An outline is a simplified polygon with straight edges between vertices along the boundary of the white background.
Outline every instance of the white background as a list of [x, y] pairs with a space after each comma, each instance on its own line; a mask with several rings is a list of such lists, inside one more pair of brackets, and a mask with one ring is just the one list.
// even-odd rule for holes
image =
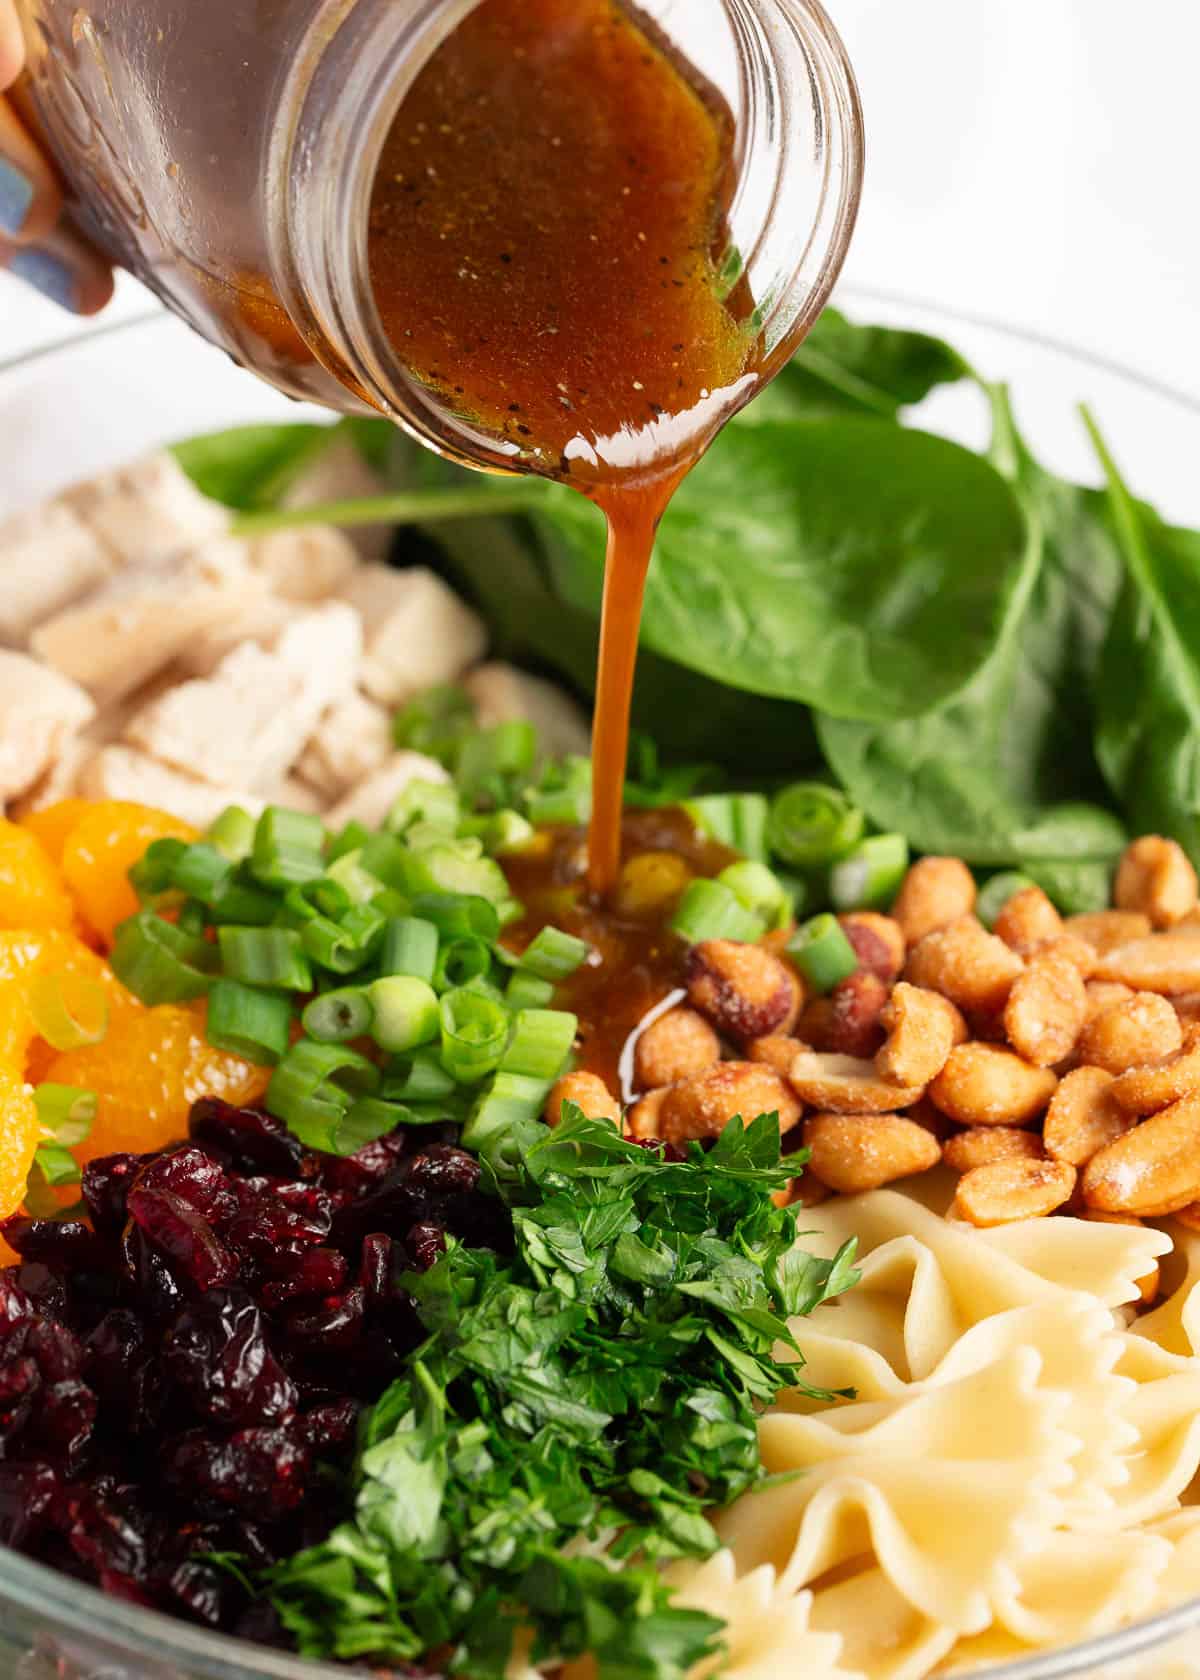
[[[1200, 95], [1200, 7], [1195, 0], [827, 0], [858, 68], [868, 118], [871, 152], [865, 208], [847, 276], [862, 285], [950, 306], [1066, 339], [1200, 397]], [[67, 318], [0, 276], [0, 360], [73, 330]], [[113, 311], [134, 314], [146, 306], [145, 295], [125, 283]]]

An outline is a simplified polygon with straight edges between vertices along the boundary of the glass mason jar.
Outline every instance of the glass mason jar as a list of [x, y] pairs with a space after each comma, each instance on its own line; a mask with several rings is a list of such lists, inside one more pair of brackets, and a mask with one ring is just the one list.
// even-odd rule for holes
[[[30, 51], [25, 93], [70, 185], [75, 216], [94, 240], [207, 338], [281, 390], [343, 411], [382, 410], [425, 443], [451, 458], [492, 469], [506, 465], [493, 436], [448, 413], [406, 368], [382, 329], [368, 273], [368, 216], [376, 170], [392, 123], [419, 70], [478, 0], [254, 0], [253, 4], [183, 0], [17, 0]], [[764, 337], [764, 374], [776, 371], [825, 303], [845, 256], [857, 212], [863, 167], [862, 113], [844, 49], [817, 0], [638, 0], [638, 8], [724, 96], [737, 121], [736, 190], [728, 220], [731, 244], [743, 264]]]

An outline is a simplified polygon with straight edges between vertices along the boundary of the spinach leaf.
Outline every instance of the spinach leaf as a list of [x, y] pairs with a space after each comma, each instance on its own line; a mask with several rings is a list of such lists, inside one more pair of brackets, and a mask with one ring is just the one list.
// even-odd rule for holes
[[1124, 586], [1110, 624], [1097, 691], [1097, 749], [1103, 769], [1135, 832], [1160, 832], [1176, 838], [1200, 863], [1200, 533], [1170, 527], [1131, 494], [1092, 418], [1086, 419], [1108, 480], [1112, 528], [1124, 565]]
[[996, 418], [993, 459], [1013, 482], [1027, 511], [1031, 536], [1021, 577], [999, 645], [987, 666], [960, 696], [922, 718], [871, 728], [826, 717], [817, 720], [820, 742], [843, 787], [881, 827], [900, 829], [920, 850], [955, 853], [978, 865], [1088, 863], [1096, 866], [1087, 879], [1075, 877], [1071, 902], [1089, 896], [1124, 842], [1121, 825], [1093, 803], [1105, 794], [1089, 747], [1091, 692], [1104, 630], [1119, 583], [1119, 560], [1104, 520], [1102, 498], [1056, 479], [1037, 464], [1018, 433], [1004, 390], [992, 392]]
[[[987, 462], [940, 438], [863, 419], [730, 427], [680, 488], [661, 526], [648, 586], [643, 645], [734, 689], [803, 702], [835, 716], [880, 721], [927, 712], [967, 685], [993, 654], [1022, 574], [1027, 521], [1012, 490]], [[551, 491], [533, 513], [534, 528], [546, 535], [555, 592], [560, 599], [595, 613], [600, 599], [603, 549], [601, 519], [590, 503], [566, 490]]]
[[295, 478], [315, 457], [328, 448], [339, 427], [289, 422], [276, 425], [251, 425], [190, 439], [174, 446], [172, 454], [200, 491], [206, 496], [240, 512], [254, 512], [274, 508]]
[[827, 308], [791, 361], [776, 378], [738, 417], [741, 424], [760, 424], [769, 420], [872, 415], [895, 421], [903, 407], [919, 403], [941, 384], [956, 382], [970, 375], [969, 367], [947, 343], [921, 333], [852, 323], [836, 309]]

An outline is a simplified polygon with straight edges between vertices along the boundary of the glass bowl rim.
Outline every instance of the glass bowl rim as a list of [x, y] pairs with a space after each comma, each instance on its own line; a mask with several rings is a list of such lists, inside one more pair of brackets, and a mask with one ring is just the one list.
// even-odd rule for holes
[[[129, 1603], [0, 1545], [0, 1610], [8, 1604], [48, 1623], [46, 1633], [101, 1640], [125, 1654], [179, 1667], [183, 1663], [212, 1680], [245, 1680], [250, 1673], [280, 1680], [328, 1680], [347, 1671], [335, 1665], [305, 1659]], [[945, 323], [988, 332], [1061, 356], [1119, 379], [1200, 419], [1200, 397], [1146, 374], [1131, 365], [1056, 336], [930, 300], [882, 288], [843, 282], [834, 293], [832, 305], [878, 305], [900, 312], [906, 309]], [[1200, 1628], [1200, 1596], [1110, 1634], [986, 1668], [987, 1680], [1069, 1680], [1112, 1662], [1127, 1660]], [[112, 322], [102, 322], [0, 360], [0, 394], [6, 377], [63, 358], [105, 339], [134, 334], [157, 323], [179, 324], [165, 311], [155, 306]]]

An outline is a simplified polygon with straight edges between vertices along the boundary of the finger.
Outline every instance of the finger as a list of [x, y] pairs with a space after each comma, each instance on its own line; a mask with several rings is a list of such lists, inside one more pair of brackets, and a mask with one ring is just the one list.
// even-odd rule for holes
[[39, 242], [18, 245], [0, 238], [0, 269], [31, 286], [46, 298], [67, 310], [82, 315], [95, 314], [107, 304], [113, 293], [113, 278], [111, 270], [101, 257], [71, 230], [61, 226]]
[[21, 70], [24, 60], [24, 45], [16, 13], [14, 0], [0, 0], [0, 91], [10, 86]]
[[33, 141], [8, 100], [0, 96], [0, 236], [19, 243], [36, 243], [45, 238], [56, 225], [62, 210], [62, 193], [50, 164]]

